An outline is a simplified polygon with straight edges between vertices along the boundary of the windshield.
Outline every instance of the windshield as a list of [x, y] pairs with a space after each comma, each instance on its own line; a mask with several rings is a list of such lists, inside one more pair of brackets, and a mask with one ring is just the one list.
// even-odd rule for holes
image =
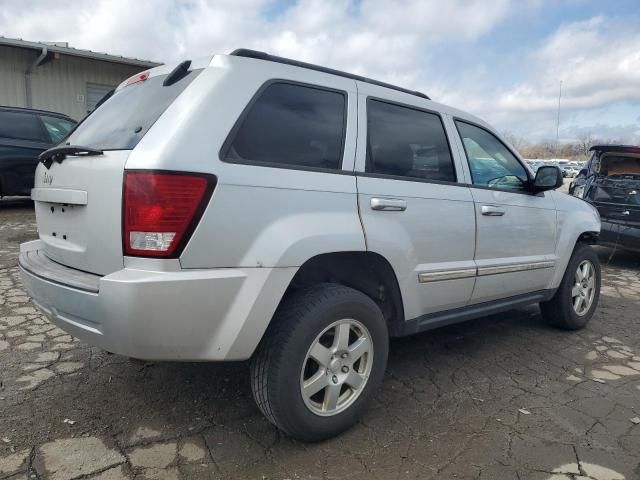
[[168, 86], [162, 86], [167, 75], [160, 75], [125, 87], [118, 91], [81, 122], [67, 139], [66, 143], [72, 145], [80, 145], [103, 150], [124, 150], [133, 149], [156, 121], [169, 106], [202, 70], [194, 70], [178, 81]]

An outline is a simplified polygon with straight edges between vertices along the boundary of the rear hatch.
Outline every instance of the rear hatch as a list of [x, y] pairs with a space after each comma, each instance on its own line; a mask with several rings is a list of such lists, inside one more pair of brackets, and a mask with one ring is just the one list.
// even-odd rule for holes
[[109, 274], [123, 267], [122, 234], [122, 194], [124, 169], [130, 153], [162, 114], [196, 77], [201, 70], [189, 70], [181, 63], [182, 69], [177, 72], [170, 67], [164, 66], [136, 75], [119, 86], [116, 91], [72, 131], [62, 144], [101, 150], [102, 154], [87, 156], [75, 155], [59, 156], [37, 166], [33, 195], [39, 236], [44, 246], [44, 253], [53, 260], [69, 267], [101, 275]]
[[610, 176], [599, 176], [595, 178], [589, 187], [587, 194], [587, 198], [598, 210], [602, 219], [611, 223], [617, 223], [626, 225], [633, 224], [640, 226], [640, 174], [617, 174]]

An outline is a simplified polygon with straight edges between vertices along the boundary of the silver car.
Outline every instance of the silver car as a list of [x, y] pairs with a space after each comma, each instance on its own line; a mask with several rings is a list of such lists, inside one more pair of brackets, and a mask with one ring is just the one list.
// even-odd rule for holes
[[142, 359], [185, 361], [250, 360], [252, 389], [259, 408], [273, 424], [295, 437], [308, 442], [334, 436], [352, 426], [384, 377], [390, 336], [406, 335], [538, 302], [545, 320], [565, 329], [582, 329], [591, 318], [598, 302], [601, 275], [598, 260], [591, 247], [601, 230], [597, 211], [584, 201], [553, 191], [563, 182], [558, 167], [540, 167], [535, 176], [487, 123], [466, 113], [430, 100], [426, 95], [350, 74], [245, 49], [229, 54], [157, 67], [128, 79], [60, 145], [42, 154], [33, 191], [39, 239], [22, 245], [19, 263], [32, 300], [56, 325], [84, 341], [114, 353]]

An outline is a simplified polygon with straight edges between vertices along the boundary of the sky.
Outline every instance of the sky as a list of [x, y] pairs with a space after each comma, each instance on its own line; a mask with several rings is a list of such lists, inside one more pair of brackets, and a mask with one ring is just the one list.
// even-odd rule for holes
[[424, 92], [435, 100], [475, 114], [505, 133], [530, 141], [556, 140], [559, 89], [562, 81], [559, 142], [569, 142], [586, 135], [640, 145], [640, 0], [226, 0], [55, 0], [0, 0], [0, 35], [34, 41], [65, 41], [74, 47], [168, 63], [218, 53], [227, 53], [241, 46], [356, 73]]

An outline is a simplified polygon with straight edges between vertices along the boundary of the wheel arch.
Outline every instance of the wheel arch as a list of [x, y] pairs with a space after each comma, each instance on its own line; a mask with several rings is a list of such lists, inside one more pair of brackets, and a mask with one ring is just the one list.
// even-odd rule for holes
[[396, 275], [391, 265], [386, 258], [377, 253], [369, 251], [346, 251], [320, 254], [308, 259], [299, 269], [291, 281], [285, 293], [284, 299], [289, 292], [321, 283], [335, 283], [349, 287], [362, 292], [374, 301], [380, 308], [387, 323], [390, 335], [393, 336], [399, 331], [398, 327], [404, 320], [404, 312], [402, 295]]
[[574, 250], [578, 244], [583, 244], [594, 245], [598, 243], [599, 231], [585, 231], [579, 235], [574, 246]]
[[561, 237], [558, 246], [557, 251], [558, 257], [555, 272], [550, 287], [552, 289], [557, 289], [561, 282], [572, 255], [577, 246], [584, 244], [591, 245], [597, 244], [599, 234], [599, 230], [590, 226], [585, 229], [581, 229], [570, 236]]

